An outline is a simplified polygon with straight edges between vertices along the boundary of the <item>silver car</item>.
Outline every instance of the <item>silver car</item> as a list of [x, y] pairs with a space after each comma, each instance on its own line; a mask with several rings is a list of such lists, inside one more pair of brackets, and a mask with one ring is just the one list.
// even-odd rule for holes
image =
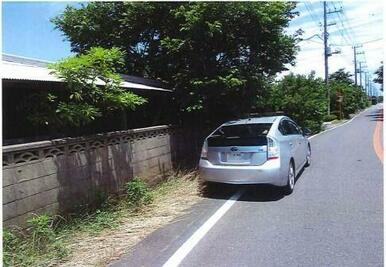
[[203, 145], [199, 166], [201, 178], [205, 181], [234, 184], [270, 184], [282, 187], [288, 195], [292, 193], [295, 183], [296, 174], [305, 166], [311, 165], [311, 147], [307, 137], [310, 133], [309, 129], [302, 130], [295, 122], [288, 117], [284, 116], [271, 116], [269, 117], [260, 117], [237, 120], [228, 122], [223, 124], [219, 127], [206, 138]]

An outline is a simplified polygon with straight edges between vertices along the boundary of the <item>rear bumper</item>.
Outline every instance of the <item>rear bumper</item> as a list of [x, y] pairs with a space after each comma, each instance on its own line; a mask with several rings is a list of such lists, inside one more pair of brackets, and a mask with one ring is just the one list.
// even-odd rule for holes
[[259, 166], [247, 166], [213, 165], [209, 161], [204, 159], [200, 159], [199, 165], [200, 175], [201, 178], [207, 181], [223, 183], [236, 184], [270, 184], [278, 186], [283, 186], [286, 182], [284, 178], [282, 173], [279, 159], [274, 160], [270, 160]]

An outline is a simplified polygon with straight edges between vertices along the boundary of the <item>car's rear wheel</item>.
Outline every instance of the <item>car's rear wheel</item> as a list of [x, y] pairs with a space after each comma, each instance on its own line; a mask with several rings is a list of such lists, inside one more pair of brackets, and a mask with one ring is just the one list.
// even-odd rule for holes
[[310, 145], [308, 145], [306, 158], [306, 162], [305, 167], [307, 167], [311, 165], [311, 149]]
[[284, 193], [288, 195], [292, 193], [294, 189], [295, 183], [295, 171], [293, 162], [291, 161], [289, 165], [287, 179], [287, 184], [284, 188]]
[[199, 183], [199, 190], [202, 196], [209, 196], [215, 193], [218, 189], [218, 184], [216, 183], [211, 182], [203, 180], [204, 179], [200, 178]]

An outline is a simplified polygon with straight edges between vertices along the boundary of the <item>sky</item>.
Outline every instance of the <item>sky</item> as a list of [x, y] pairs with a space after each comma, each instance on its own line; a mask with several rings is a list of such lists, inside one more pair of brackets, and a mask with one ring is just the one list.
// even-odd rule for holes
[[[362, 44], [362, 47], [358, 48], [358, 52], [365, 52], [359, 56], [356, 60], [366, 62], [368, 72], [372, 75], [371, 79], [375, 78], [374, 72], [377, 70], [384, 58], [384, 42], [383, 1], [336, 1], [332, 2], [327, 2], [327, 11], [342, 10], [342, 12], [328, 14], [328, 23], [336, 23], [328, 27], [329, 36], [328, 41], [332, 51], [340, 50], [340, 54], [335, 54], [329, 57], [329, 73], [333, 73], [339, 69], [343, 68], [353, 74], [354, 72], [354, 56], [353, 45], [358, 45]], [[322, 39], [323, 37], [323, 2], [319, 1], [307, 2], [299, 2], [296, 9], [301, 14], [291, 21], [290, 25], [286, 32], [291, 34], [300, 28], [304, 31], [302, 38], [307, 39], [313, 36], [313, 38], [299, 43], [300, 50], [297, 56], [296, 63], [294, 67], [288, 65], [289, 71], [281, 74], [284, 75], [290, 72], [301, 74], [309, 74], [313, 69], [317, 76], [324, 78], [324, 48]]]
[[50, 21], [51, 18], [61, 13], [68, 4], [74, 5], [77, 3], [71, 2], [2, 2], [2, 48], [4, 53], [51, 61], [55, 61], [71, 54], [69, 42], [64, 40], [65, 38], [59, 30], [54, 29], [54, 25]]
[[[341, 68], [354, 74], [353, 53], [352, 44], [364, 44], [358, 51], [365, 53], [358, 56], [358, 60], [366, 62], [368, 73], [373, 74], [379, 66], [384, 57], [383, 45], [383, 1], [336, 1], [328, 3], [328, 10], [339, 10], [341, 7], [343, 12], [328, 14], [328, 22], [337, 24], [329, 27], [329, 43], [333, 51], [340, 50], [340, 54], [335, 54], [329, 58], [329, 74]], [[56, 30], [49, 19], [61, 13], [67, 5], [78, 5], [78, 2], [2, 2], [2, 48], [4, 53], [51, 61], [55, 61], [71, 54], [70, 45], [60, 31]], [[298, 74], [309, 74], [313, 69], [318, 77], [324, 77], [323, 44], [322, 40], [323, 6], [322, 1], [298, 2], [296, 10], [300, 15], [292, 20], [287, 31], [290, 35], [300, 28], [304, 30], [303, 39], [315, 36], [310, 39], [299, 43], [300, 50], [297, 56], [295, 67], [288, 66], [289, 71], [279, 74], [282, 76], [291, 72]]]

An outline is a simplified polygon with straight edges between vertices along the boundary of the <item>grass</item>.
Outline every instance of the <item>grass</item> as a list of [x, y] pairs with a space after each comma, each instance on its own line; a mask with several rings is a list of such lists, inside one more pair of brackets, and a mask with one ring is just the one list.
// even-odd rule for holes
[[72, 238], [84, 235], [97, 235], [102, 231], [106, 229], [117, 229], [120, 225], [120, 220], [124, 217], [140, 216], [141, 214], [148, 206], [157, 205], [154, 200], [158, 201], [170, 192], [181, 186], [181, 176], [185, 179], [194, 179], [195, 174], [176, 173], [153, 188], [149, 188], [145, 182], [138, 178], [136, 178], [126, 184], [124, 196], [111, 198], [107, 197], [100, 201], [99, 209], [87, 210], [73, 216], [64, 218], [59, 216], [54, 217], [46, 214], [33, 216], [28, 222], [28, 229], [4, 229], [3, 234], [3, 262], [4, 266], [46, 266], [53, 262], [57, 263], [63, 261], [70, 256], [72, 252], [69, 246]]
[[[44, 259], [54, 258], [62, 258], [66, 256], [68, 252], [63, 244], [63, 240], [55, 231], [53, 217], [45, 214], [41, 215], [35, 216], [28, 220], [28, 228], [25, 230], [15, 228], [11, 230], [7, 229], [3, 229], [3, 266], [28, 266], [33, 265], [44, 266]], [[35, 263], [40, 262], [40, 265]]]

